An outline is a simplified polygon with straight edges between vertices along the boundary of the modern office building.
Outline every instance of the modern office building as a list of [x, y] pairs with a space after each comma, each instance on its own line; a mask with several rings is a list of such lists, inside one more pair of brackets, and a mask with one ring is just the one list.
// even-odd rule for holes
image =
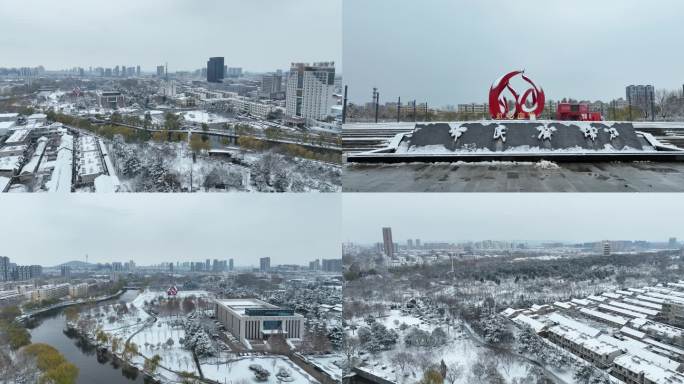
[[207, 63], [206, 75], [207, 77], [207, 82], [215, 83], [219, 83], [223, 81], [224, 77], [224, 57], [211, 57]]
[[271, 263], [270, 257], [262, 257], [264, 258], [260, 258], [260, 271], [265, 272], [265, 271], [269, 271], [271, 267]]
[[390, 227], [384, 227], [386, 228], [382, 228], [383, 240], [383, 251], [386, 256], [390, 258], [394, 256], [394, 244], [392, 238], [392, 231]]
[[323, 120], [330, 115], [331, 107], [333, 102], [335, 75], [335, 68], [333, 62], [324, 62], [311, 65], [304, 63], [293, 63], [288, 76], [286, 94], [286, 115], [293, 117], [315, 120]]
[[233, 271], [234, 267], [234, 260], [235, 259], [231, 258], [229, 260], [229, 271]]
[[100, 107], [105, 108], [116, 109], [125, 107], [125, 97], [121, 92], [117, 91], [97, 91], [97, 100]]
[[157, 77], [164, 77], [165, 73], [165, 66], [161, 65], [160, 65], [156, 67], [156, 71]]
[[301, 339], [304, 329], [304, 316], [295, 313], [292, 309], [281, 308], [256, 299], [215, 299], [215, 306], [216, 317], [232, 335], [249, 348], [251, 345], [250, 341], [268, 339], [271, 335], [280, 334], [289, 339]]

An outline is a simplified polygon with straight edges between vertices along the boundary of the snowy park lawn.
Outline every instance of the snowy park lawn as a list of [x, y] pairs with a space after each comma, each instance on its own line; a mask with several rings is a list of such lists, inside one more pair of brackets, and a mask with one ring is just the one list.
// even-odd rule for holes
[[[183, 348], [180, 339], [185, 338], [185, 332], [182, 326], [172, 324], [176, 317], [165, 317], [159, 319], [153, 324], [135, 335], [131, 341], [137, 345], [139, 353], [148, 359], [156, 355], [161, 356], [160, 366], [175, 371], [179, 371], [196, 372], [195, 364], [193, 359], [192, 352]], [[143, 357], [139, 357], [140, 364], [144, 363]], [[173, 340], [173, 343], [167, 344], [168, 340]]]
[[388, 316], [376, 318], [376, 321], [380, 322], [388, 328], [394, 329], [399, 333], [399, 326], [404, 323], [410, 327], [417, 327], [425, 331], [431, 331], [436, 327], [423, 320], [408, 314], [404, 314], [399, 310], [391, 310]]
[[255, 376], [253, 371], [248, 368], [251, 364], [257, 364], [270, 373], [268, 380], [261, 383], [272, 384], [281, 384], [285, 381], [278, 380], [276, 375], [281, 368], [288, 370], [292, 379], [289, 383], [296, 384], [314, 384], [319, 382], [302, 370], [290, 360], [286, 357], [274, 356], [254, 356], [229, 361], [219, 364], [203, 363], [201, 367], [205, 378], [217, 381], [221, 383], [229, 383], [241, 380], [254, 381]]

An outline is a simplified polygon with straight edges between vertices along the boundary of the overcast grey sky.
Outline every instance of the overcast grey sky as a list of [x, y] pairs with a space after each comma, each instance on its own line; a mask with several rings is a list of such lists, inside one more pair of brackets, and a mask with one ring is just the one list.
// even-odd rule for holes
[[512, 193], [486, 194], [431, 193], [415, 194], [396, 193], [392, 194], [366, 194], [348, 193], [343, 195], [343, 240], [361, 243], [373, 243], [382, 241], [381, 227], [391, 226], [395, 242], [404, 242], [409, 238], [419, 238], [423, 241], [516, 240], [541, 241], [545, 240], [568, 241], [633, 240], [667, 241], [671, 235], [683, 239], [684, 196], [680, 194], [551, 194], [516, 194]]
[[680, 89], [684, 80], [682, 69], [684, 52], [679, 45], [684, 32], [684, 3], [680, 0], [584, 0], [564, 1], [534, 0], [516, 1], [494, 0], [431, 0], [398, 2], [394, 0], [343, 0], [343, 56], [346, 82], [349, 86], [350, 98], [355, 101], [370, 101], [373, 86], [379, 87], [382, 102], [402, 97], [402, 101], [417, 99], [434, 105], [485, 102], [492, 82], [508, 71], [522, 68], [553, 99], [568, 97], [591, 100], [624, 97], [625, 85], [651, 83], [657, 88]]
[[237, 266], [257, 265], [260, 257], [270, 256], [272, 264], [305, 264], [317, 258], [340, 258], [341, 202], [338, 194], [209, 194], [191, 195], [169, 194], [79, 194], [59, 196], [49, 195], [34, 196], [7, 194], [0, 199], [0, 210], [4, 219], [0, 221], [1, 244], [0, 254], [19, 264], [38, 264], [50, 266], [73, 260], [83, 260], [87, 253], [91, 262], [134, 261], [141, 266], [167, 262], [234, 258]]
[[288, 67], [292, 61], [335, 61], [341, 67], [341, 0], [125, 0], [105, 1], [79, 0], [0, 0], [0, 67], [36, 66], [41, 64], [50, 69], [96, 66], [111, 67], [118, 65], [137, 66], [149, 71], [168, 60], [170, 71], [201, 68], [210, 56], [224, 56], [226, 65], [243, 67], [247, 70], [266, 71]]

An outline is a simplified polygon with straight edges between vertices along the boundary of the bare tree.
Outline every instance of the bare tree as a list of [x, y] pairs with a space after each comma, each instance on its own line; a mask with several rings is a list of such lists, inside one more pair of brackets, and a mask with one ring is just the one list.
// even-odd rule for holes
[[391, 359], [392, 364], [398, 367], [403, 374], [407, 367], [415, 363], [415, 360], [412, 354], [403, 351], [394, 355]]
[[350, 370], [352, 366], [352, 360], [357, 353], [360, 344], [358, 338], [349, 337], [349, 336], [344, 339], [343, 350], [345, 355], [347, 359], [347, 366]]
[[464, 368], [461, 364], [457, 363], [454, 363], [448, 367], [445, 379], [449, 384], [454, 384], [457, 380], [461, 378], [464, 372]]

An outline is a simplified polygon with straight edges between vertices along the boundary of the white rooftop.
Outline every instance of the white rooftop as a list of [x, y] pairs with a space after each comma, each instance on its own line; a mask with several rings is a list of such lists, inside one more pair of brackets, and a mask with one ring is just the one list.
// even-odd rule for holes
[[217, 299], [217, 302], [233, 310], [238, 313], [243, 314], [246, 309], [277, 309], [278, 307], [260, 300], [256, 299]]

